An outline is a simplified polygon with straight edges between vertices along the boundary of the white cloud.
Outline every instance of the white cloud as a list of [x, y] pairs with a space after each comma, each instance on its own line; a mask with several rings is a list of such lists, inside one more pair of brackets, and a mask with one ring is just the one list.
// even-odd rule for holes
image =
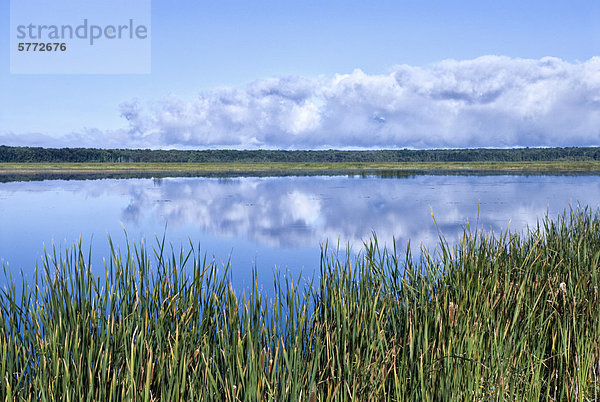
[[[243, 88], [226, 87], [200, 93], [196, 99], [187, 100], [174, 96], [149, 104], [141, 104], [138, 100], [120, 105], [122, 114], [129, 121], [129, 129], [117, 132], [105, 133], [106, 143], [118, 143], [122, 146], [169, 147], [286, 148], [405, 148], [600, 145], [600, 56], [584, 62], [571, 63], [557, 58], [523, 59], [495, 56], [485, 56], [476, 59], [463, 61], [447, 60], [425, 67], [399, 65], [386, 75], [369, 75], [360, 70], [328, 77], [299, 77], [271, 78], [255, 82]], [[89, 144], [89, 129], [88, 133], [73, 135], [71, 140]]]

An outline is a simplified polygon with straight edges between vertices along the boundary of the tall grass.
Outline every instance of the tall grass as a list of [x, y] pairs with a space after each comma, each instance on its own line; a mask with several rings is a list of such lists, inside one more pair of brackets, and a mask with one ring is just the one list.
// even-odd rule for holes
[[598, 299], [600, 244], [600, 216], [588, 209], [577, 208], [553, 220], [547, 218], [525, 236], [506, 233], [495, 236], [467, 229], [457, 247], [449, 247], [443, 239], [433, 256], [425, 250], [415, 259], [409, 251], [400, 259], [395, 249], [380, 249], [375, 238], [367, 244], [356, 259], [323, 249], [320, 276], [315, 284], [306, 285], [275, 275], [275, 292], [267, 298], [255, 278], [249, 293], [235, 294], [225, 272], [218, 273], [217, 265], [191, 252], [164, 252], [164, 239], [152, 250], [132, 245], [122, 252], [113, 247], [102, 279], [93, 276], [89, 256], [79, 244], [63, 253], [48, 252], [33, 284], [10, 279], [0, 298], [1, 319], [0, 326], [0, 391], [6, 400], [303, 400], [582, 400], [598, 398], [600, 366], [600, 314]]

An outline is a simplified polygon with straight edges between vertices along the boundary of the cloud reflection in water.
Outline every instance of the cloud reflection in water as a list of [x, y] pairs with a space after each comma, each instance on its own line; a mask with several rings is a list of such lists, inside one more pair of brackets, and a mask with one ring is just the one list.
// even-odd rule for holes
[[467, 221], [484, 229], [498, 232], [507, 228], [517, 232], [533, 225], [548, 212], [552, 217], [578, 202], [596, 209], [600, 200], [600, 179], [596, 176], [429, 176], [384, 179], [375, 177], [289, 177], [216, 179], [212, 178], [189, 178], [22, 182], [0, 183], [0, 258], [10, 264], [11, 268], [32, 272], [40, 257], [43, 244], [50, 246], [55, 240], [59, 249], [82, 238], [85, 246], [92, 245], [98, 275], [104, 274], [103, 259], [111, 253], [105, 240], [108, 233], [121, 249], [126, 247], [121, 222], [126, 228], [129, 240], [154, 245], [154, 234], [161, 238], [167, 226], [166, 237], [176, 250], [191, 241], [219, 263], [231, 258], [236, 281], [247, 284], [251, 281], [251, 267], [260, 268], [261, 283], [270, 283], [273, 267], [310, 275], [319, 264], [319, 245], [327, 241], [345, 246], [348, 241], [355, 251], [375, 232], [381, 244], [390, 245], [393, 238], [402, 254], [410, 238], [414, 255], [422, 241], [429, 248], [437, 245], [438, 237], [430, 212], [434, 213], [438, 227], [451, 244], [457, 241]]
[[481, 228], [498, 232], [510, 226], [511, 230], [521, 231], [528, 226], [532, 227], [548, 211], [552, 216], [578, 202], [597, 208], [600, 197], [600, 185], [596, 176], [417, 176], [404, 179], [386, 179], [337, 176], [339, 177], [291, 177], [218, 179], [200, 178], [164, 179], [157, 186], [149, 187], [138, 181], [131, 181], [129, 205], [123, 210], [123, 220], [132, 223], [163, 217], [171, 227], [191, 224], [204, 232], [225, 237], [245, 237], [264, 246], [291, 248], [302, 246], [317, 245], [325, 240], [347, 242], [357, 247], [375, 232], [379, 239], [389, 244], [394, 237], [402, 248], [410, 238], [413, 245], [424, 244], [435, 245], [437, 233], [430, 211], [434, 213], [437, 226], [450, 242], [458, 238], [468, 220], [473, 228], [477, 221]]

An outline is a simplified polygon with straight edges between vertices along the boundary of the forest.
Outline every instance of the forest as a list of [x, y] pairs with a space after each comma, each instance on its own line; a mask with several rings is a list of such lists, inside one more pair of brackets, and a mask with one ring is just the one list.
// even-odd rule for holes
[[600, 147], [534, 148], [491, 149], [487, 148], [460, 149], [410, 150], [408, 149], [347, 151], [343, 150], [173, 150], [127, 149], [65, 148], [19, 147], [0, 146], [0, 163], [78, 163], [178, 163], [259, 162], [377, 162], [485, 162], [556, 161], [593, 161], [600, 160]]

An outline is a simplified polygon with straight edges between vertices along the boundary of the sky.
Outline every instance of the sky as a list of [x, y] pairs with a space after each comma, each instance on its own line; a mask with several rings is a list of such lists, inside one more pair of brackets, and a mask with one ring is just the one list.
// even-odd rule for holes
[[594, 1], [336, 1], [241, 1], [153, 0], [151, 4], [151, 73], [145, 74], [11, 74], [9, 29], [10, 15], [9, 1], [0, 5], [0, 55], [0, 145], [189, 149], [223, 148], [242, 149], [341, 149], [570, 146], [600, 145], [600, 2]]

